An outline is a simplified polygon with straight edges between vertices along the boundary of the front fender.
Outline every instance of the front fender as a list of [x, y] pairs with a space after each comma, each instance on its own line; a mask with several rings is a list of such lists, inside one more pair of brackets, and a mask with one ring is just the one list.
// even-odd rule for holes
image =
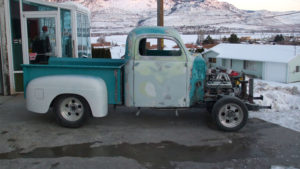
[[48, 112], [51, 103], [57, 96], [67, 94], [75, 94], [81, 96], [86, 99], [91, 109], [93, 117], [103, 117], [107, 115], [108, 109], [108, 103], [107, 88], [105, 82], [100, 78], [90, 77], [86, 76], [66, 75], [57, 75], [55, 76], [48, 76], [37, 78], [29, 82], [26, 89], [26, 105], [28, 110], [33, 112], [40, 113], [44, 113]]
[[190, 98], [190, 105], [192, 105], [196, 104], [200, 101], [203, 101], [204, 99], [204, 90], [206, 74], [206, 64], [204, 60], [201, 55], [200, 55], [196, 57], [193, 62], [193, 65], [190, 71], [191, 71], [190, 84], [190, 90], [189, 94]]

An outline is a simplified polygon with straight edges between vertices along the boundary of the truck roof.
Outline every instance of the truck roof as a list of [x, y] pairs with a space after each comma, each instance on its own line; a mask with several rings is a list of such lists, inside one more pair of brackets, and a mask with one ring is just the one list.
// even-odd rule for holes
[[166, 27], [156, 26], [157, 27], [151, 26], [144, 26], [142, 27], [138, 27], [132, 30], [130, 33], [132, 36], [138, 36], [146, 34], [167, 35], [180, 39], [180, 35], [179, 34], [175, 29], [170, 27]]

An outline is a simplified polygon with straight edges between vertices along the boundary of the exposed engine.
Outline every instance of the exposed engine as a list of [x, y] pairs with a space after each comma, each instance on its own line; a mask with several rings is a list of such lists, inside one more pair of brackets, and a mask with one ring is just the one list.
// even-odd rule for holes
[[240, 96], [241, 92], [241, 85], [240, 81], [244, 79], [242, 77], [239, 73], [231, 71], [229, 72], [223, 71], [219, 69], [209, 69], [207, 73], [205, 94], [206, 98], [213, 98], [217, 96], [218, 95]]

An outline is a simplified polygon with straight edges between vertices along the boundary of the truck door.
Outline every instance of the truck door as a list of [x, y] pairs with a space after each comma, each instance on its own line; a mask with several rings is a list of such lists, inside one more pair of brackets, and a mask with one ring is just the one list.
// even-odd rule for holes
[[[138, 41], [137, 49], [135, 49], [134, 72], [134, 103], [135, 107], [186, 107], [187, 87], [187, 60], [184, 51], [180, 45], [175, 39], [167, 37], [167, 38], [152, 37], [150, 38], [140, 38]], [[162, 44], [160, 48], [157, 44]]]

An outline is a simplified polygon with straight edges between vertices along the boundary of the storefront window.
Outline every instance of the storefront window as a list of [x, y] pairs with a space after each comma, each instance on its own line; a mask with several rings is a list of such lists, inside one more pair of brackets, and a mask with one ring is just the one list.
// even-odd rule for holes
[[82, 44], [82, 23], [81, 14], [79, 13], [77, 13], [77, 35], [78, 51], [78, 57], [82, 57], [83, 53]]
[[44, 5], [31, 2], [30, 2], [23, 0], [23, 11], [56, 11], [57, 9], [56, 7], [52, 7]]
[[57, 57], [56, 50], [56, 25], [55, 18], [53, 17], [42, 17], [40, 18], [29, 18], [27, 19], [28, 39], [28, 44], [29, 60], [31, 64], [45, 64], [48, 62], [48, 58], [52, 56], [53, 56]]
[[87, 51], [87, 56], [90, 57], [91, 57], [91, 47], [90, 32], [90, 21], [87, 15], [85, 15], [86, 25], [86, 37]]
[[78, 57], [91, 57], [91, 53], [90, 36], [90, 25], [88, 16], [83, 14], [77, 13], [77, 31], [78, 49]]
[[69, 10], [61, 9], [61, 26], [62, 40], [62, 57], [72, 57], [72, 34], [71, 17], [71, 11]]

